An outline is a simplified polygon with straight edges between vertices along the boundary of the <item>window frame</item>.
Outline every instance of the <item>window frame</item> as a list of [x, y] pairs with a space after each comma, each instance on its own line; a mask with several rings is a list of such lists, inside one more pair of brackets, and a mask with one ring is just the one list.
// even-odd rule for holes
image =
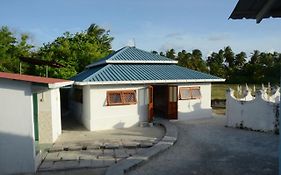
[[[137, 104], [136, 91], [137, 90], [118, 90], [114, 91], [114, 90], [112, 91], [107, 91], [106, 97], [107, 105], [107, 106], [111, 106], [126, 105], [132, 105]], [[119, 103], [112, 103], [110, 100], [110, 95], [112, 94], [116, 94], [116, 93], [120, 94], [121, 100], [121, 102]], [[134, 95], [134, 101], [132, 102], [126, 102], [124, 97], [125, 96], [123, 95], [127, 93], [133, 93]]]
[[[195, 86], [197, 87], [180, 87], [179, 90], [179, 100], [188, 100], [201, 99], [202, 95], [201, 94], [200, 86]], [[192, 94], [190, 96], [190, 98], [183, 98], [182, 95], [182, 91], [185, 91], [183, 90], [188, 90], [188, 93]], [[199, 90], [200, 96], [194, 97], [192, 91], [195, 90]]]

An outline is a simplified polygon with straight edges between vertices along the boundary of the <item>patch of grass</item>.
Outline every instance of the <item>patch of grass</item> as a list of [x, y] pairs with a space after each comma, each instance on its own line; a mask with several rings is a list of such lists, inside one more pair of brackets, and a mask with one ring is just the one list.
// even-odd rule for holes
[[214, 111], [212, 112], [218, 115], [225, 115], [226, 109], [224, 108], [213, 108], [212, 110]]
[[[237, 93], [237, 88], [238, 84], [228, 84], [214, 83], [213, 85], [212, 83], [211, 97], [212, 101], [214, 99], [220, 99], [225, 100], [226, 98], [226, 90], [229, 88], [233, 89], [234, 91], [235, 89], [234, 96], [239, 97]], [[253, 89], [254, 85], [255, 84], [250, 84], [247, 86], [251, 89]], [[261, 88], [261, 85], [255, 85], [256, 89]], [[245, 84], [239, 84], [244, 88], [245, 88]]]

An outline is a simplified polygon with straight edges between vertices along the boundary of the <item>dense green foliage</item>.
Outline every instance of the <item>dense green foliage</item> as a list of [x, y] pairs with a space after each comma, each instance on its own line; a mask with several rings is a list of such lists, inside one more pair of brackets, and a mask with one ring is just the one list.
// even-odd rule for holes
[[27, 34], [21, 34], [17, 40], [16, 36], [8, 29], [9, 28], [5, 26], [0, 28], [0, 71], [8, 72], [12, 72], [19, 73], [20, 62], [18, 58], [20, 56], [30, 56], [31, 54], [31, 48], [34, 48], [26, 42], [29, 38]]
[[[111, 53], [111, 43], [113, 38], [109, 36], [109, 31], [107, 31], [94, 24], [92, 24], [87, 30], [79, 33], [72, 34], [68, 32], [64, 33], [62, 37], [59, 37], [52, 42], [47, 44], [40, 48], [37, 53], [38, 57], [49, 61], [53, 60], [63, 65], [63, 68], [51, 68], [49, 71], [49, 75], [53, 77], [65, 78], [69, 78], [84, 70], [85, 66], [101, 58], [106, 56]], [[37, 70], [42, 74], [44, 73], [44, 69], [41, 68]]]
[[[111, 43], [113, 39], [106, 30], [92, 23], [87, 30], [81, 32], [73, 33], [65, 32], [63, 35], [35, 50], [28, 42], [29, 36], [26, 34], [17, 35], [9, 30], [8, 27], [1, 27], [0, 32], [0, 71], [20, 73], [20, 64], [19, 57], [22, 56], [57, 62], [65, 67], [57, 68], [48, 67], [48, 76], [67, 79], [84, 70], [85, 66], [106, 56], [112, 52], [111, 47]], [[278, 83], [280, 80], [281, 54], [276, 52], [272, 53], [260, 52], [256, 50], [247, 58], [246, 52], [234, 53], [231, 48], [228, 46], [216, 52], [212, 52], [206, 59], [203, 59], [201, 50], [195, 49], [190, 52], [183, 50], [177, 53], [172, 49], [159, 53], [160, 55], [165, 56], [178, 61], [179, 65], [184, 67], [218, 76], [218, 77], [225, 78], [228, 83]], [[45, 76], [47, 67], [22, 63], [21, 72], [27, 74]], [[158, 54], [155, 50], [153, 54]]]
[[[229, 45], [223, 49], [221, 49], [217, 52], [213, 52], [206, 60], [203, 59], [202, 54], [200, 50], [196, 49], [191, 52], [187, 52], [183, 50], [177, 53], [176, 53], [174, 49], [167, 50], [165, 54], [161, 52], [159, 54], [170, 58], [178, 61], [178, 65], [195, 70], [212, 74], [222, 78], [225, 78], [227, 83], [265, 83], [269, 82], [274, 83], [280, 83], [281, 54], [276, 52], [270, 53], [260, 52], [255, 50], [248, 59], [245, 52], [242, 52], [235, 54]], [[153, 53], [158, 54], [155, 50]]]
[[[48, 76], [67, 79], [84, 70], [85, 66], [111, 53], [111, 43], [113, 39], [109, 34], [109, 31], [107, 31], [94, 24], [92, 24], [87, 30], [73, 34], [66, 32], [62, 36], [57, 38], [52, 42], [47, 44], [35, 51], [30, 49], [34, 46], [27, 44], [28, 35], [22, 34], [20, 40], [17, 40], [13, 33], [6, 27], [2, 27], [0, 31], [0, 71], [19, 73], [20, 70], [19, 62], [19, 56], [32, 57], [49, 61], [54, 61], [64, 66], [61, 68], [56, 68], [48, 67]], [[22, 73], [34, 75], [46, 76], [46, 66], [41, 66], [22, 63]]]

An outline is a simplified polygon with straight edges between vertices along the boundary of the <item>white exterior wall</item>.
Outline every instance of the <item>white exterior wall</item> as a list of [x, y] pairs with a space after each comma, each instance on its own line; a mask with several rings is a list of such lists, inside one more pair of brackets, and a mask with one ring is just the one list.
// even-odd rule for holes
[[[113, 85], [93, 86], [87, 85], [83, 87], [83, 104], [71, 100], [71, 106], [72, 113], [88, 130], [95, 131], [109, 129], [128, 127], [138, 124], [140, 122], [146, 122], [148, 117], [148, 93], [146, 85]], [[200, 87], [201, 97], [200, 99], [190, 100], [178, 100], [178, 119], [182, 120], [198, 118], [206, 118], [211, 117], [212, 110], [211, 107], [211, 83], [187, 83], [178, 85], [178, 94], [180, 87]], [[131, 105], [125, 105], [107, 106], [106, 101], [106, 95], [107, 91], [119, 91], [121, 90], [136, 90], [137, 104]]]
[[33, 103], [31, 87], [30, 83], [28, 83], [10, 80], [0, 79], [0, 174], [7, 174], [29, 172], [35, 172], [36, 169], [35, 164], [35, 157], [33, 117]]
[[[88, 86], [84, 87], [83, 97], [84, 103], [83, 111], [85, 111], [82, 118], [86, 125], [86, 127], [92, 131], [120, 128], [131, 127], [131, 126], [139, 124], [140, 121], [146, 121], [148, 114], [148, 99], [147, 88], [144, 86], [124, 85], [120, 86], [114, 85], [111, 86], [107, 85], [102, 86]], [[136, 90], [137, 104], [129, 105], [107, 106], [106, 101], [106, 95], [107, 91], [111, 91], [111, 90], [115, 91], [116, 90]], [[87, 126], [87, 121], [91, 125]]]
[[92, 118], [91, 120], [91, 115], [95, 108], [90, 106], [92, 106], [91, 94], [90, 95], [91, 89], [89, 85], [88, 86], [84, 86], [83, 89], [83, 105], [81, 104], [82, 105], [81, 107], [82, 111], [81, 116], [81, 120], [80, 120], [83, 124], [88, 130], [91, 130], [91, 124]]
[[34, 88], [34, 91], [39, 91], [37, 95], [38, 99], [38, 115], [39, 135], [39, 142], [42, 143], [51, 143], [55, 142], [58, 137], [61, 133], [61, 119], [60, 98], [60, 94], [59, 89], [43, 89]]
[[181, 120], [191, 119], [200, 118], [206, 118], [211, 117], [212, 112], [211, 103], [211, 83], [191, 83], [189, 84], [182, 84], [178, 85], [178, 94], [179, 96], [179, 91], [181, 87], [200, 87], [201, 97], [200, 99], [182, 100], [178, 100], [178, 119]]
[[58, 137], [61, 133], [61, 110], [60, 95], [60, 91], [57, 87], [57, 89], [52, 89], [50, 90], [51, 98], [51, 102], [52, 120], [52, 141], [55, 142]]
[[[39, 143], [52, 143], [53, 139], [52, 132], [52, 119], [51, 114], [52, 116], [51, 107], [51, 96], [50, 91], [49, 91], [45, 88], [38, 93], [37, 92], [38, 106], [38, 127], [39, 139]], [[35, 88], [34, 91], [38, 92], [38, 88], [36, 86], [36, 90]]]
[[[227, 126], [236, 127], [240, 127], [240, 123], [244, 127], [245, 127], [256, 130], [271, 131], [275, 129], [276, 116], [277, 114], [276, 113], [277, 103], [264, 99], [264, 93], [262, 92], [258, 92], [253, 100], [249, 101], [243, 101], [239, 99], [236, 99], [233, 94], [235, 92], [232, 90], [228, 90], [226, 98], [226, 110], [227, 122]], [[279, 95], [278, 99], [279, 97], [280, 99], [280, 93]]]

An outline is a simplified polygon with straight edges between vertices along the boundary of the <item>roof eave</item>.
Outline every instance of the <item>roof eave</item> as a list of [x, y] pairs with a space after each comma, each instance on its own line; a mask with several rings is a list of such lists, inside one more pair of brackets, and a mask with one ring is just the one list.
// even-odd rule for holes
[[48, 84], [48, 88], [51, 89], [59, 88], [70, 85], [74, 84], [74, 81], [66, 81], [64, 82], [52, 83]]
[[[246, 9], [240, 8], [243, 7], [247, 4], [244, 3], [247, 2], [248, 4], [247, 0], [239, 0], [236, 5], [234, 9], [228, 19], [244, 19], [242, 18], [251, 19], [255, 19], [256, 21], [256, 23], [259, 23], [263, 20], [261, 19], [272, 17], [279, 16], [280, 18], [281, 14], [278, 15], [271, 11], [272, 7], [276, 6], [274, 5], [279, 1], [275, 0], [267, 0], [260, 9], [254, 9], [257, 11], [254, 11], [251, 9], [250, 8]], [[257, 2], [253, 3], [256, 4], [257, 4]]]
[[82, 86], [85, 85], [109, 85], [124, 84], [122, 85], [129, 84], [153, 84], [170, 83], [196, 83], [209, 82], [207, 83], [216, 82], [223, 82], [226, 80], [224, 79], [190, 79], [186, 80], [152, 80], [134, 81], [111, 81], [93, 82], [76, 82], [73, 84]]

